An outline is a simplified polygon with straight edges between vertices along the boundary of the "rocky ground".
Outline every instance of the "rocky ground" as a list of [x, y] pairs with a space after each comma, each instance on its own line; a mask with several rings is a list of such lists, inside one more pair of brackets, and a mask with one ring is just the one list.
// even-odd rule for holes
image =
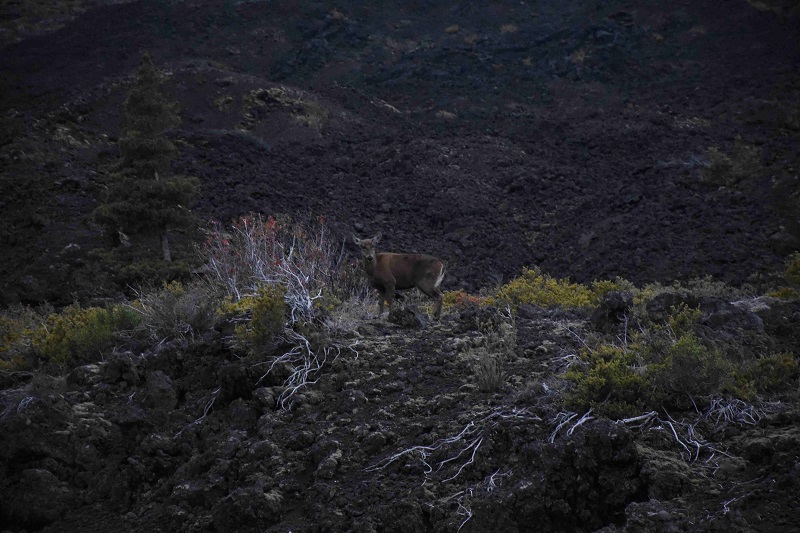
[[[800, 29], [796, 2], [625, 2], [339, 2], [79, 1], [5, 3], [0, 9], [0, 173], [0, 303], [61, 304], [108, 296], [117, 290], [101, 283], [89, 252], [108, 243], [90, 216], [103, 190], [103, 176], [116, 161], [121, 107], [144, 49], [167, 75], [166, 89], [181, 105], [182, 125], [169, 134], [180, 150], [174, 170], [199, 177], [203, 192], [194, 210], [201, 218], [225, 221], [249, 211], [325, 217], [338, 239], [381, 232], [389, 249], [437, 253], [450, 265], [444, 288], [488, 288], [534, 264], [553, 276], [585, 281], [621, 276], [639, 284], [713, 276], [735, 285], [769, 286], [790, 252], [800, 248], [800, 223], [786, 198], [796, 188], [800, 125]], [[94, 364], [15, 377], [0, 372], [0, 531], [256, 531], [798, 531], [800, 411], [795, 391], [737, 412], [734, 404], [623, 423], [564, 410], [565, 368], [588, 340], [624, 335], [624, 325], [593, 322], [592, 311], [522, 307], [516, 316], [500, 389], [483, 391], [478, 354], [488, 341], [485, 317], [450, 309], [439, 323], [401, 325], [361, 314], [337, 338], [317, 379], [282, 404], [287, 368], [265, 376], [267, 358], [246, 357], [230, 347], [224, 324], [193, 339], [121, 347]], [[721, 343], [740, 342], [742, 324], [754, 326], [758, 343], [798, 356], [798, 304], [769, 299], [739, 308], [718, 297], [702, 317], [707, 338]], [[736, 179], [709, 178], [710, 147], [729, 155], [746, 145], [758, 155]]]
[[[617, 422], [563, 411], [564, 371], [575, 354], [610, 325], [590, 311], [528, 307], [517, 312], [500, 387], [494, 393], [483, 390], [479, 354], [493, 328], [509, 321], [492, 309], [448, 311], [441, 321], [400, 325], [383, 319], [360, 318], [351, 333], [336, 338], [315, 380], [288, 397], [283, 383], [289, 368], [266, 374], [267, 356], [242, 357], [215, 331], [191, 342], [173, 340], [140, 354], [119, 350], [100, 363], [76, 367], [65, 378], [37, 376], [32, 382], [3, 392], [2, 487], [3, 520], [10, 531], [498, 531], [796, 531], [800, 474], [797, 451], [800, 440], [796, 394], [751, 408], [748, 416], [725, 416], [724, 410], [675, 413], [669, 418]], [[745, 322], [761, 325], [754, 332], [795, 351], [800, 341], [791, 325], [800, 315], [799, 305], [764, 299], [752, 310], [704, 299], [703, 330], [721, 339]]]

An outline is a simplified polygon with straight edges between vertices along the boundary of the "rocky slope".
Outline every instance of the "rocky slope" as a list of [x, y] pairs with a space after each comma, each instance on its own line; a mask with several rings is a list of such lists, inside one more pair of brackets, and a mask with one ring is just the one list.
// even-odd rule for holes
[[[721, 408], [620, 422], [564, 410], [564, 372], [581, 348], [609, 324], [586, 311], [522, 307], [517, 314], [498, 390], [485, 393], [479, 353], [492, 331], [508, 320], [490, 309], [446, 313], [441, 322], [402, 326], [382, 319], [358, 318], [350, 334], [333, 340], [340, 349], [326, 352], [320, 372], [310, 374], [308, 384], [287, 397], [283, 382], [291, 369], [266, 370], [269, 356], [241, 356], [215, 331], [193, 341], [171, 341], [139, 353], [119, 350], [101, 362], [75, 368], [64, 378], [38, 377], [2, 392], [2, 520], [10, 531], [497, 531], [778, 531], [795, 531], [800, 474], [796, 453], [800, 440], [796, 392], [780, 402], [758, 403], [737, 413], [735, 402]], [[790, 324], [798, 319], [798, 305], [773, 300], [757, 305], [757, 312], [705, 299], [702, 329], [720, 340], [744, 322], [762, 325], [755, 333], [794, 351], [800, 342]]]

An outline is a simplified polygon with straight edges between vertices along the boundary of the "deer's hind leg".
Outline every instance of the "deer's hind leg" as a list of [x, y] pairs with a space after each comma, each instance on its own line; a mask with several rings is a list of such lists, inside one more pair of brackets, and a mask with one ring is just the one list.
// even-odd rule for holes
[[440, 318], [443, 299], [443, 292], [436, 286], [432, 284], [422, 283], [416, 287], [424, 294], [435, 300], [435, 305], [434, 316], [436, 319]]

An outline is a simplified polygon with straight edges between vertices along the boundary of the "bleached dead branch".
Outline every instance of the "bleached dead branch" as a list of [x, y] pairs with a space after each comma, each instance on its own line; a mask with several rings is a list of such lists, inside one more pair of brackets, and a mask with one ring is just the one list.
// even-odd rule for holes
[[458, 528], [457, 532], [461, 530], [466, 523], [472, 518], [473, 514], [470, 507], [465, 504], [465, 500], [467, 500], [471, 498], [473, 494], [473, 489], [467, 489], [464, 494], [459, 497], [457, 501], [458, 506], [456, 512], [457, 515], [466, 517], [461, 523]]
[[[735, 457], [703, 437], [698, 428], [700, 424], [710, 424], [717, 427], [729, 424], [755, 425], [767, 414], [779, 411], [782, 407], [781, 403], [763, 404], [756, 406], [734, 398], [719, 398], [711, 400], [708, 408], [702, 411], [695, 405], [696, 416], [692, 419], [682, 418], [678, 421], [666, 412], [666, 418], [661, 418], [655, 410], [638, 416], [619, 420], [616, 422], [638, 430], [660, 431], [667, 430], [672, 438], [682, 450], [681, 454], [687, 462], [712, 471], [712, 475], [719, 466], [716, 458], [718, 455], [730, 458]], [[705, 454], [709, 455], [701, 462], [697, 461]]]
[[[525, 409], [514, 408], [510, 410], [497, 409], [487, 414], [476, 421], [471, 421], [456, 435], [440, 439], [429, 445], [416, 445], [396, 453], [368, 468], [364, 471], [371, 472], [382, 470], [402, 458], [418, 456], [424, 470], [423, 485], [429, 480], [434, 472], [438, 472], [453, 463], [454, 473], [440, 480], [446, 482], [454, 480], [470, 465], [475, 463], [478, 451], [488, 435], [488, 431], [503, 421], [514, 420], [532, 422], [542, 420]], [[431, 456], [440, 451], [446, 454], [445, 458], [438, 461], [432, 461]], [[461, 457], [469, 455], [467, 460], [458, 461]]]
[[39, 399], [30, 393], [31, 389], [30, 384], [24, 387], [16, 389], [9, 389], [0, 391], [0, 406], [2, 406], [2, 411], [0, 411], [0, 422], [4, 421], [15, 412], [20, 414], [24, 411], [34, 402]]
[[573, 419], [579, 415], [573, 412], [560, 412], [549, 421], [549, 425], [555, 425], [555, 428], [548, 438], [548, 442], [553, 443], [559, 431]]

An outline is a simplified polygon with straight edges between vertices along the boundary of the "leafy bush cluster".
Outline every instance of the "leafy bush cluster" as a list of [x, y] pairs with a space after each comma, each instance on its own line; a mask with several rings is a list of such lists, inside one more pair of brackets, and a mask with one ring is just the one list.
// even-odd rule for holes
[[582, 364], [574, 366], [564, 375], [575, 386], [567, 396], [567, 404], [576, 409], [593, 409], [596, 413], [616, 419], [633, 416], [653, 410], [687, 409], [702, 398], [727, 394], [751, 400], [755, 395], [786, 390], [796, 384], [798, 373], [797, 361], [791, 355], [778, 354], [734, 365], [721, 351], [701, 340], [696, 330], [701, 311], [683, 306], [673, 309], [665, 324], [651, 324], [633, 335], [626, 345], [602, 344], [593, 349], [585, 349], [580, 353]]
[[219, 309], [222, 314], [233, 318], [237, 323], [234, 330], [234, 345], [256, 353], [269, 348], [274, 344], [275, 340], [283, 331], [286, 324], [287, 307], [285, 301], [285, 288], [281, 285], [271, 285], [260, 288], [255, 295], [245, 297], [235, 302], [229, 300]]
[[621, 279], [613, 281], [596, 281], [589, 287], [581, 284], [573, 283], [566, 279], [559, 279], [553, 278], [537, 269], [524, 268], [521, 276], [500, 287], [481, 302], [485, 305], [495, 306], [508, 305], [513, 309], [528, 304], [549, 307], [555, 306], [568, 307], [589, 307], [595, 305], [603, 295], [612, 290], [624, 290], [630, 288], [631, 284]]
[[784, 353], [779, 353], [757, 359], [735, 373], [736, 385], [736, 391], [738, 395], [747, 399], [754, 397], [759, 393], [782, 393], [796, 387], [800, 376], [800, 367], [797, 360], [792, 354]]
[[32, 330], [24, 331], [21, 335], [30, 339], [30, 346], [35, 354], [47, 361], [60, 364], [98, 361], [112, 349], [122, 333], [134, 330], [140, 323], [140, 316], [131, 308], [121, 305], [116, 305], [106, 308], [92, 307], [82, 308], [77, 304], [65, 308], [61, 313], [53, 313], [46, 317], [39, 326]]

